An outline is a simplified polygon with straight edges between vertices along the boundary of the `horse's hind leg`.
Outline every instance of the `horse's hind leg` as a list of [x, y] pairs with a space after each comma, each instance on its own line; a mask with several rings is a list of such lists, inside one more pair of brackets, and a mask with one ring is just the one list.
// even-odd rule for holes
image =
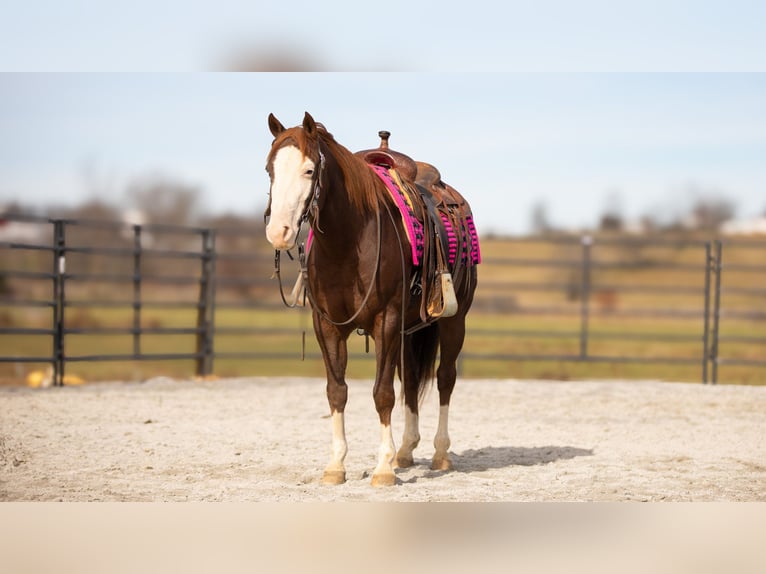
[[431, 466], [431, 470], [451, 470], [452, 466], [448, 451], [450, 443], [448, 428], [449, 406], [452, 393], [455, 385], [457, 372], [456, 365], [458, 356], [462, 348], [465, 335], [465, 317], [459, 315], [454, 317], [441, 320], [440, 339], [441, 358], [437, 373], [437, 383], [439, 394], [439, 414], [437, 430], [434, 440], [435, 450]]
[[399, 365], [399, 373], [402, 383], [404, 398], [404, 430], [402, 438], [402, 442], [395, 459], [394, 466], [400, 468], [407, 468], [414, 465], [413, 452], [420, 442], [419, 425], [419, 383], [414, 365], [417, 358], [413, 356], [410, 345], [405, 343], [406, 354], [404, 365], [404, 372], [402, 372], [402, 365]]

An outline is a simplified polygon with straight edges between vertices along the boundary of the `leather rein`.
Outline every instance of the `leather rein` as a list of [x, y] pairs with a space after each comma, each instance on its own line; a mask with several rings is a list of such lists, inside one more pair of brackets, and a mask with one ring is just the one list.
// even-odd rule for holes
[[[343, 321], [335, 321], [324, 311], [320, 309], [310, 289], [308, 278], [307, 252], [305, 248], [305, 242], [298, 245], [298, 258], [304, 294], [309, 300], [313, 308], [323, 320], [335, 326], [346, 326], [353, 322], [360, 314], [369, 300], [379, 272], [382, 246], [381, 216], [379, 206], [376, 210], [376, 222], [377, 232], [375, 265], [368, 289], [360, 305], [351, 317]], [[298, 235], [304, 222], [309, 221], [310, 226], [318, 233], [324, 233], [319, 224], [319, 199], [322, 192], [322, 178], [325, 167], [325, 156], [321, 149], [321, 139], [318, 143], [319, 161], [319, 169], [315, 179], [313, 191], [307, 199], [303, 212], [299, 220]], [[274, 265], [274, 276], [278, 279], [280, 295], [284, 305], [289, 308], [296, 308], [299, 304], [300, 291], [297, 293], [294, 302], [290, 304], [285, 295], [280, 270], [281, 250], [275, 250]], [[269, 195], [269, 201], [264, 216], [264, 223], [270, 215], [271, 205], [271, 189]], [[388, 205], [385, 205], [390, 217], [394, 223], [393, 215]], [[292, 261], [294, 258], [290, 251], [285, 251]], [[398, 229], [394, 226], [398, 236]], [[401, 238], [398, 239], [401, 247]]]

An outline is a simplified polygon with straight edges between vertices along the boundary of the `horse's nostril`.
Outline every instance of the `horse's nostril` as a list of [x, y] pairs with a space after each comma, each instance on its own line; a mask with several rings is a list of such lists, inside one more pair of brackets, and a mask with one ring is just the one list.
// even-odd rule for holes
[[290, 228], [287, 226], [283, 226], [282, 231], [283, 235], [282, 236], [283, 239], [288, 237], [288, 236], [290, 232]]

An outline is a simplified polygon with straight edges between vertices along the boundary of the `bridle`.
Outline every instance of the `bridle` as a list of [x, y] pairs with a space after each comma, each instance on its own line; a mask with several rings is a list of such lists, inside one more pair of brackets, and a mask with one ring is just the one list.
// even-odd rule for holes
[[[322, 188], [321, 184], [326, 162], [324, 154], [321, 149], [321, 142], [318, 141], [319, 168], [315, 175], [312, 192], [307, 198], [304, 204], [303, 211], [298, 223], [298, 235], [304, 222], [309, 220], [318, 221], [319, 211], [319, 200]], [[263, 214], [264, 224], [268, 224], [268, 219], [271, 214], [272, 190], [273, 181], [269, 189], [267, 206]]]
[[[307, 198], [304, 204], [303, 210], [298, 222], [298, 232], [295, 236], [299, 236], [304, 222], [309, 221], [310, 225], [318, 220], [319, 208], [319, 200], [322, 189], [322, 178], [325, 166], [325, 157], [318, 139], [319, 168], [315, 174], [312, 191]], [[278, 281], [280, 295], [284, 305], [291, 309], [298, 306], [299, 292], [292, 303], [288, 302], [284, 292], [280, 269], [281, 251], [276, 248], [274, 258], [274, 271], [273, 275]], [[301, 275], [304, 287], [308, 278], [305, 249], [305, 243], [301, 243], [298, 246]], [[271, 210], [273, 179], [269, 187], [268, 202], [263, 216], [264, 224], [268, 224]], [[291, 260], [296, 259], [289, 250], [285, 251]], [[303, 292], [308, 294], [308, 288]]]

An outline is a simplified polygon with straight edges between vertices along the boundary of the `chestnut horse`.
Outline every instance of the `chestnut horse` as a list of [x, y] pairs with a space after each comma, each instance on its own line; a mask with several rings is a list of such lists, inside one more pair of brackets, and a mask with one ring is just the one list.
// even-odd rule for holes
[[[470, 308], [477, 281], [476, 266], [467, 266], [453, 287], [459, 304], [456, 314], [412, 330], [419, 324], [418, 297], [410, 293], [413, 263], [407, 255], [409, 247], [401, 217], [382, 180], [364, 160], [347, 149], [306, 112], [302, 125], [287, 129], [270, 113], [267, 123], [274, 138], [266, 166], [271, 181], [266, 236], [277, 252], [295, 247], [302, 223], [307, 220], [312, 229], [313, 241], [302, 263], [304, 285], [312, 310], [314, 331], [324, 359], [332, 424], [331, 458], [322, 477], [323, 484], [345, 483], [345, 459], [347, 452], [344, 418], [348, 390], [345, 378], [347, 363], [347, 338], [357, 329], [371, 335], [375, 343], [376, 373], [373, 394], [380, 425], [380, 443], [372, 486], [395, 485], [394, 467], [410, 467], [420, 438], [418, 426], [419, 399], [426, 384], [432, 380], [438, 349], [441, 355], [437, 375], [440, 408], [431, 469], [448, 471], [452, 466], [449, 455], [448, 409], [456, 378], [456, 362], [464, 342], [466, 314]], [[397, 370], [402, 381], [405, 409], [405, 426], [401, 447], [396, 451], [391, 426], [391, 414], [395, 403], [394, 376]]]

